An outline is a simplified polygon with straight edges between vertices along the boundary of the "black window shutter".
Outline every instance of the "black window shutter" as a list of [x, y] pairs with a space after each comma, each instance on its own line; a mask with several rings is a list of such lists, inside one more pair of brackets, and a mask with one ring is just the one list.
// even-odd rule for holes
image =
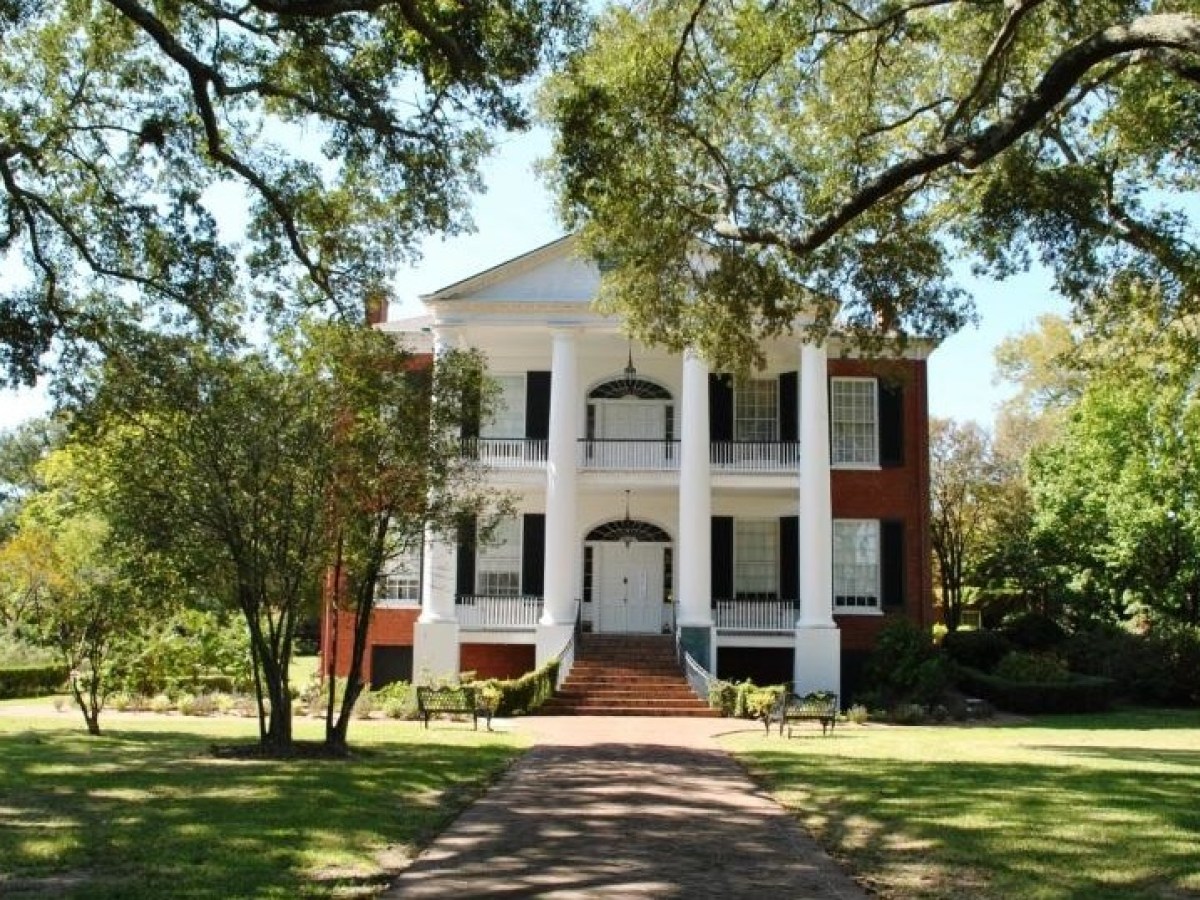
[[781, 442], [794, 442], [798, 440], [798, 382], [797, 371], [781, 373], [778, 378], [779, 429], [779, 437]]
[[547, 439], [549, 430], [551, 375], [550, 371], [528, 371], [527, 376], [525, 430], [525, 437], [529, 439]]
[[733, 560], [734, 538], [734, 519], [728, 516], [714, 516], [711, 520], [711, 580], [712, 598], [717, 599], [731, 599], [734, 595]]
[[881, 522], [881, 575], [882, 603], [884, 607], [901, 608], [905, 605], [905, 522], [897, 520], [886, 520]]
[[798, 516], [784, 516], [779, 518], [779, 557], [780, 563], [779, 584], [780, 598], [784, 600], [795, 600], [799, 599], [798, 570], [798, 543], [799, 537]]
[[733, 392], [731, 378], [725, 375], [710, 373], [708, 394], [710, 426], [710, 441], [731, 441], [733, 437]]
[[543, 595], [545, 547], [545, 518], [543, 514], [532, 513], [523, 515], [522, 560], [522, 593], [526, 595], [539, 596]]
[[476, 518], [472, 516], [465, 516], [458, 524], [456, 591], [456, 596], [471, 595], [475, 594], [476, 545], [477, 541], [476, 528]]
[[878, 384], [878, 406], [880, 465], [886, 467], [898, 467], [904, 465], [904, 403], [903, 386], [899, 384], [887, 384], [881, 381]]

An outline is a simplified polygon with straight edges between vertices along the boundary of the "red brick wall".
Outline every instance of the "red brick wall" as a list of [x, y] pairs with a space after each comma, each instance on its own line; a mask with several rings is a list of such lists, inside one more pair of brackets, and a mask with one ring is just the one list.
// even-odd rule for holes
[[[839, 518], [897, 519], [905, 521], [906, 581], [906, 614], [922, 628], [934, 623], [928, 529], [928, 438], [927, 371], [925, 362], [917, 360], [865, 360], [831, 359], [829, 365], [830, 376], [875, 376], [884, 381], [899, 381], [904, 387], [904, 465], [876, 470], [834, 470], [831, 474], [833, 516]], [[843, 646], [847, 649], [869, 649], [884, 620], [880, 617], [841, 615], [836, 618], [843, 631]]]
[[536, 668], [536, 649], [534, 645], [462, 643], [460, 647], [460, 670], [466, 672], [475, 672], [478, 678], [498, 678], [507, 679], [516, 678]]
[[[369, 683], [371, 679], [371, 647], [378, 645], [413, 645], [414, 624], [420, 612], [417, 608], [392, 609], [374, 609], [368, 635], [368, 646], [364, 655], [363, 680]], [[336, 676], [345, 678], [348, 673], [353, 615], [343, 614], [338, 617]], [[329, 664], [332, 654], [332, 641], [334, 632], [328, 615], [323, 626], [322, 643], [322, 671], [329, 676]]]

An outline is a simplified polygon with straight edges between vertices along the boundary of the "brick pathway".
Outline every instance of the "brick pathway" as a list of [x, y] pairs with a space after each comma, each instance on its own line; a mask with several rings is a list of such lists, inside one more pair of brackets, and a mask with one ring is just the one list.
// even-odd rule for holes
[[534, 717], [518, 723], [533, 734], [537, 744], [488, 794], [472, 806], [402, 874], [385, 898], [536, 896], [558, 898], [625, 897], [735, 898], [740, 897], [845, 898], [867, 897], [773, 800], [761, 793], [712, 738], [740, 724], [726, 720], [581, 717]]

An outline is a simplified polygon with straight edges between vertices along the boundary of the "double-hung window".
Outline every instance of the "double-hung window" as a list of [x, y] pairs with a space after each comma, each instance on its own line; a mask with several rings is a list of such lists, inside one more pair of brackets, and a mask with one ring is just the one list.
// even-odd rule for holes
[[734, 386], [734, 440], [741, 442], [774, 442], [778, 440], [778, 381], [774, 379], [737, 379]]
[[388, 562], [378, 580], [375, 595], [377, 603], [388, 605], [392, 603], [396, 605], [421, 602], [421, 545], [418, 541], [414, 546], [407, 547]]
[[830, 394], [831, 418], [831, 462], [836, 465], [855, 466], [876, 466], [879, 462], [877, 383], [874, 378], [832, 378]]
[[774, 598], [778, 596], [778, 574], [779, 524], [778, 519], [737, 518], [734, 527], [734, 582], [735, 594], [740, 598]]
[[876, 610], [880, 609], [880, 578], [881, 574], [880, 525], [879, 520], [834, 520], [833, 525], [833, 582], [835, 611], [846, 612]]
[[513, 375], [491, 375], [492, 380], [496, 382], [499, 390], [490, 419], [481, 427], [481, 436], [487, 438], [502, 438], [515, 439], [525, 436], [526, 382], [526, 375], [522, 373]]
[[483, 596], [515, 596], [520, 594], [521, 584], [521, 518], [509, 517], [501, 520], [487, 542], [479, 541], [476, 559], [476, 594]]

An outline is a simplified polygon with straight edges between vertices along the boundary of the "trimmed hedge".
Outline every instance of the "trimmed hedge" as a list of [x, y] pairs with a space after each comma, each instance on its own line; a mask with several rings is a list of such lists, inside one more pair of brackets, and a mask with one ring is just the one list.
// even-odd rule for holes
[[1014, 649], [1014, 645], [1002, 634], [992, 631], [966, 631], [960, 630], [947, 633], [942, 640], [941, 647], [959, 665], [990, 673], [1001, 660]]
[[959, 667], [956, 679], [960, 688], [967, 693], [987, 700], [997, 707], [1011, 712], [1028, 714], [1045, 713], [1077, 713], [1102, 711], [1110, 707], [1116, 687], [1114, 680], [1101, 677], [1077, 675], [1067, 681], [1052, 683], [1037, 683], [1012, 681], [971, 668]]
[[63, 664], [7, 667], [0, 668], [0, 699], [32, 697], [58, 692], [65, 686], [69, 673], [68, 668]]
[[548, 662], [540, 668], [512, 680], [488, 679], [476, 685], [480, 688], [493, 687], [500, 692], [498, 704], [493, 714], [503, 716], [532, 712], [554, 694], [560, 662], [556, 659]]

